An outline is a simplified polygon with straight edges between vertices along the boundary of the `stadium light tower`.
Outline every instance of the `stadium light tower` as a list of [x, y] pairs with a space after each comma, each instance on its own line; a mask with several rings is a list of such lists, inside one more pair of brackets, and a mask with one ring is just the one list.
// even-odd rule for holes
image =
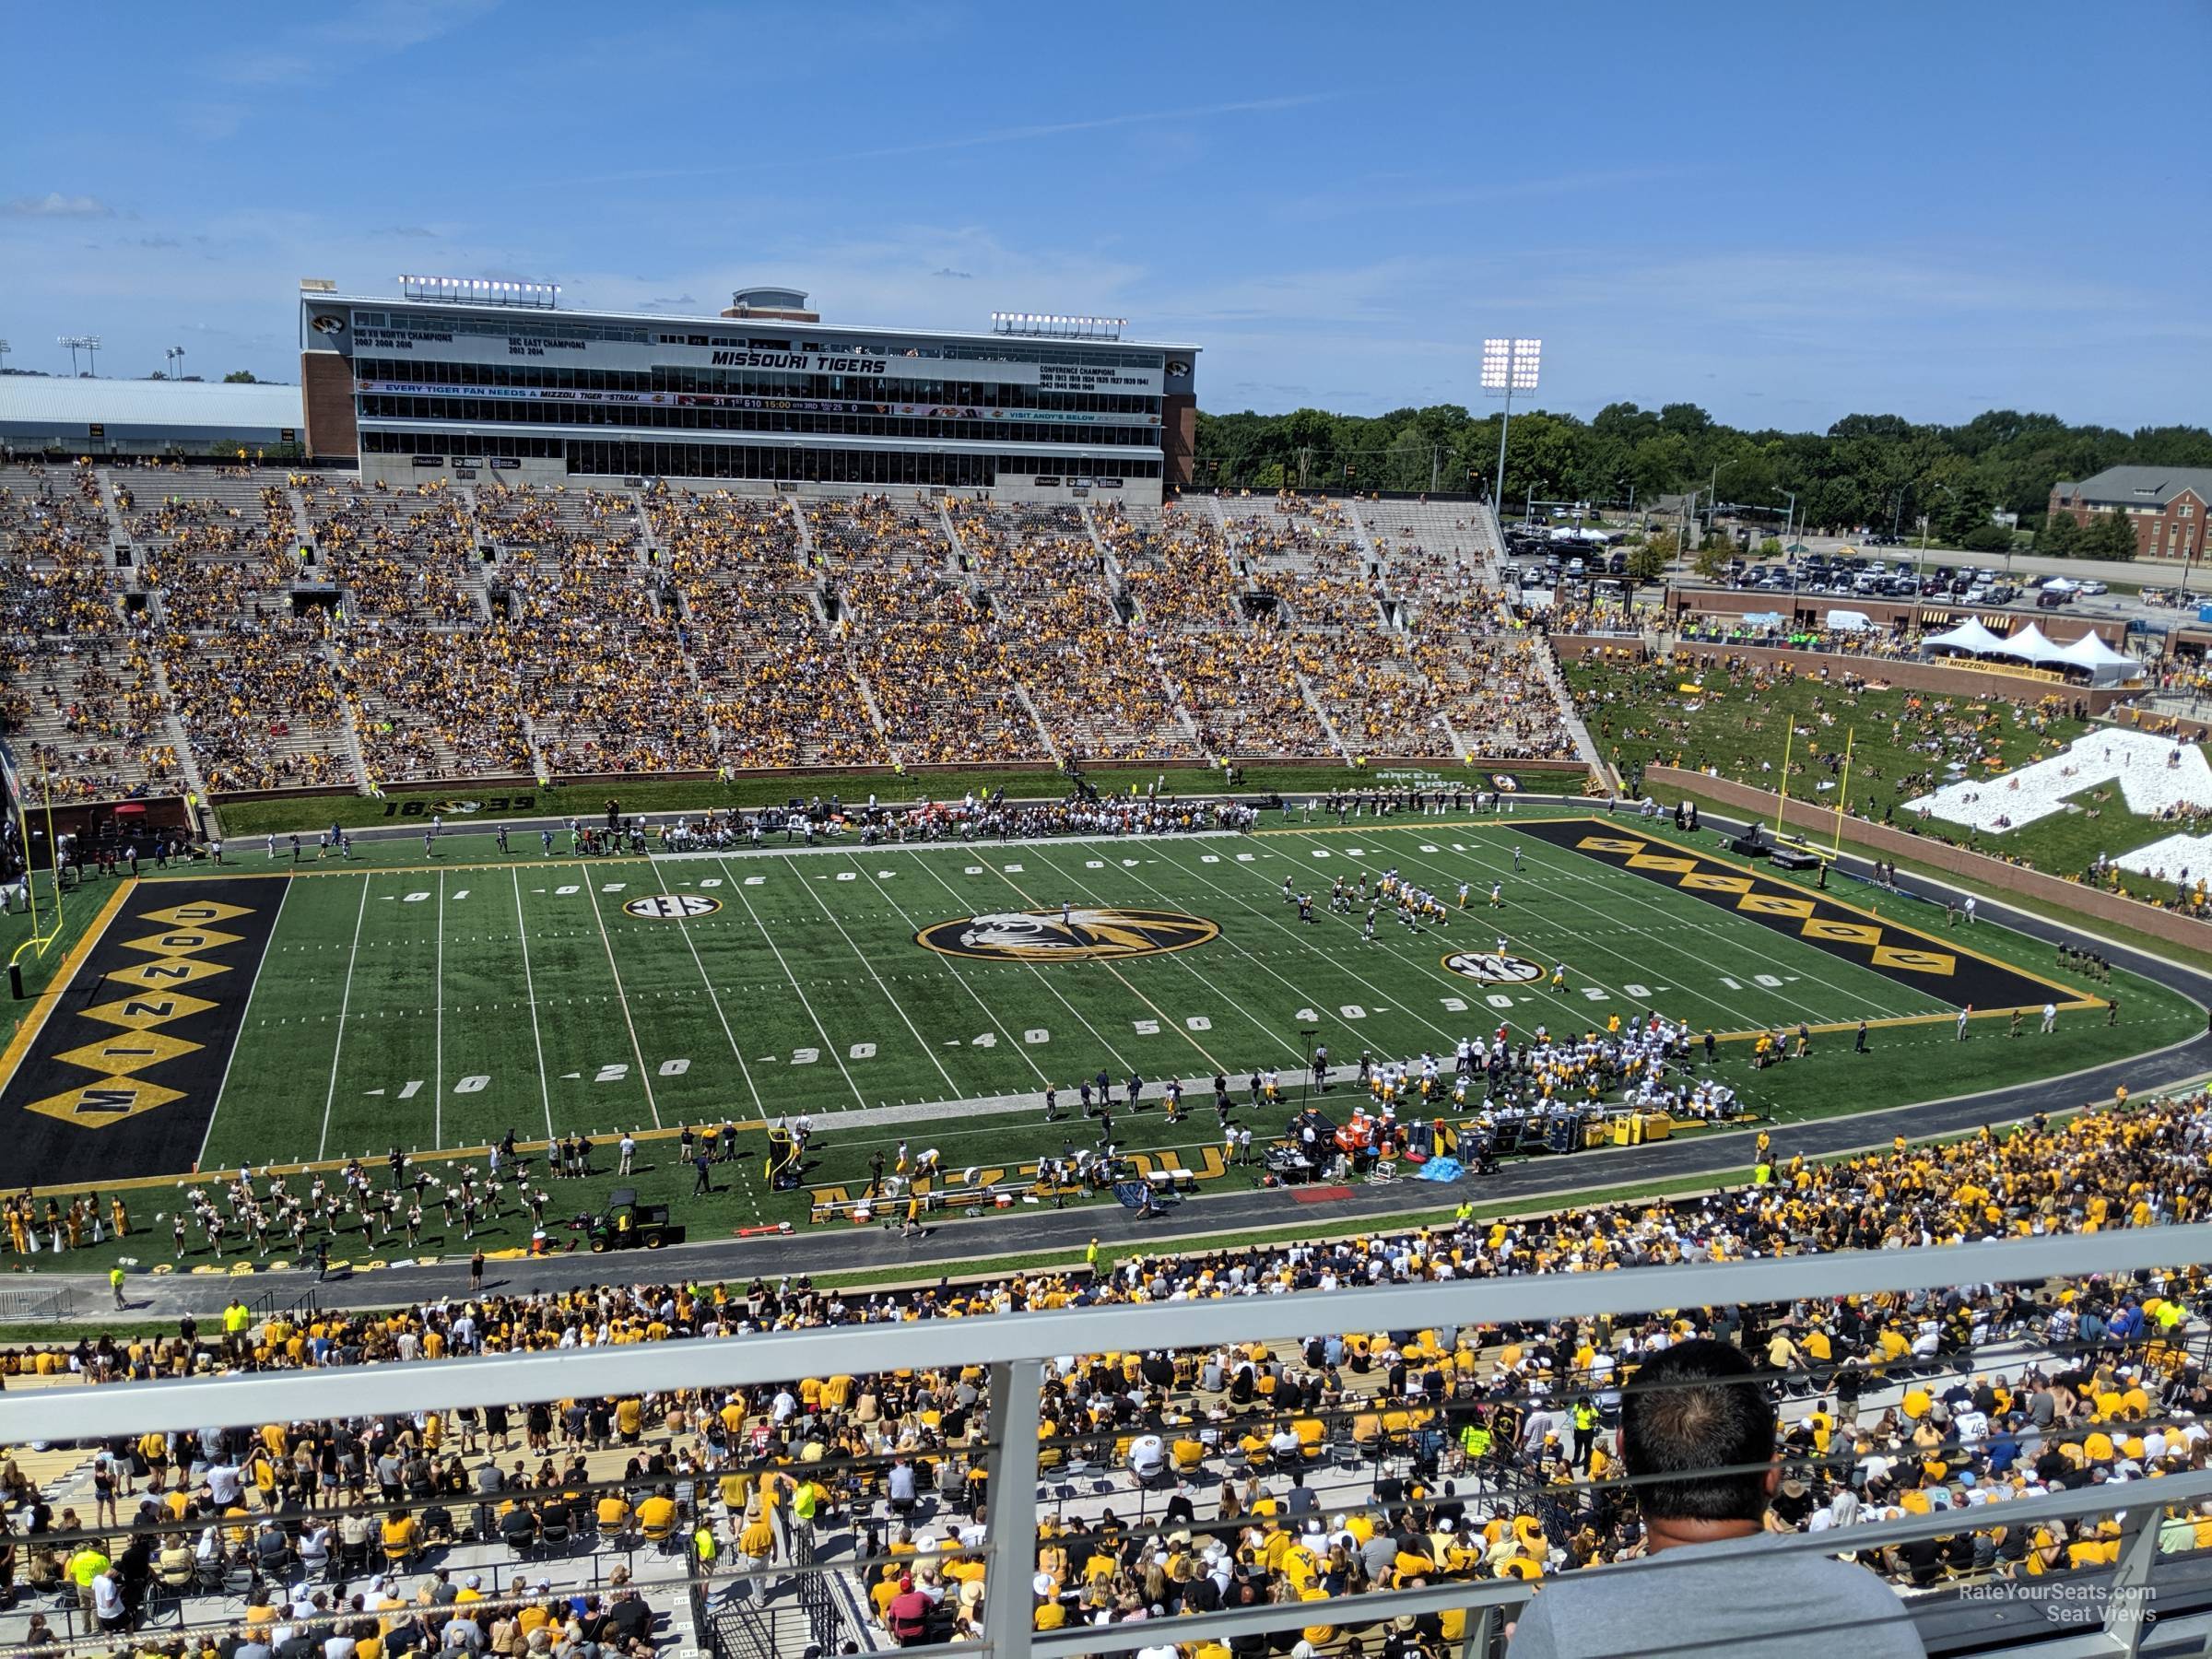
[[100, 344], [99, 335], [88, 335], [57, 336], [57, 344], [68, 348], [72, 355], [72, 377], [76, 378], [77, 353], [80, 349], [87, 353], [91, 375], [97, 376], [97, 352]]
[[1532, 338], [1485, 338], [1479, 383], [1486, 394], [1505, 398], [1498, 464], [1493, 496], [1493, 510], [1502, 501], [1502, 486], [1512, 402], [1514, 392], [1535, 390], [1538, 381], [1542, 341]]

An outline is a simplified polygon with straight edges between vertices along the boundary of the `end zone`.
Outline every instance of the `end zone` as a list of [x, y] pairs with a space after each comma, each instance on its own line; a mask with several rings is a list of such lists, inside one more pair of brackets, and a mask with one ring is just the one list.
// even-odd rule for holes
[[1951, 1007], [1990, 1012], [2040, 1009], [2047, 1001], [2065, 1009], [2102, 1006], [2102, 1001], [1962, 945], [1956, 937], [1933, 935], [1871, 911], [1704, 856], [1676, 842], [1644, 834], [1631, 825], [1590, 818], [1524, 821], [1519, 833], [1670, 888], [1902, 984]]
[[57, 974], [37, 1016], [18, 1033], [0, 1068], [0, 1125], [18, 1168], [38, 1171], [41, 1186], [64, 1186], [114, 1177], [182, 1173], [195, 1161], [271, 932], [277, 906], [266, 883], [214, 879], [124, 883], [116, 889]]

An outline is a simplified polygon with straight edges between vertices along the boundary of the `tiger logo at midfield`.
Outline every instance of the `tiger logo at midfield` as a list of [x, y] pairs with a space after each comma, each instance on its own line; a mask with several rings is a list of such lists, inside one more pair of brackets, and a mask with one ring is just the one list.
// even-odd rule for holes
[[916, 943], [941, 954], [988, 959], [1062, 961], [1116, 959], [1162, 954], [1203, 944], [1219, 935], [1219, 926], [1212, 921], [1168, 911], [1075, 906], [1065, 917], [1059, 909], [994, 912], [938, 923], [916, 934]]

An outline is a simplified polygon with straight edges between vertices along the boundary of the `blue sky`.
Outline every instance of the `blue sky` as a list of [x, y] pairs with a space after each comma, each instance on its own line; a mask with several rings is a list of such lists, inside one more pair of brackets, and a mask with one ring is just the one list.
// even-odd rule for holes
[[2212, 370], [2212, 229], [2201, 208], [2212, 153], [2192, 76], [2212, 47], [2212, 5], [2150, 0], [2100, 23], [2077, 6], [2034, 4], [1339, 6], [1051, 7], [941, 4], [605, 6], [541, 0], [183, 6], [13, 9], [0, 123], [0, 328], [14, 367], [67, 370], [58, 334], [98, 333], [102, 374], [145, 375], [182, 345], [190, 371], [296, 378], [296, 279], [330, 276], [347, 291], [388, 292], [398, 271], [559, 280], [575, 305], [710, 312], [748, 281], [800, 285], [833, 321], [980, 327], [994, 308], [1126, 315], [1136, 335], [1198, 342], [1204, 407], [1379, 412], [1408, 404], [1471, 402], [1485, 334], [1536, 334], [1547, 341], [1542, 406], [1590, 414], [1606, 402], [1694, 400], [1737, 424], [1817, 429], [1853, 410], [1947, 421], [2008, 406], [2124, 427], [2205, 419]]

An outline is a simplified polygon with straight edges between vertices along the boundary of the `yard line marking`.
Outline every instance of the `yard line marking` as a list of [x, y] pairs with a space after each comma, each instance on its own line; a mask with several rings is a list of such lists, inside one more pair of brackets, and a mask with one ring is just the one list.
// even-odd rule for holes
[[[974, 989], [966, 977], [958, 971], [956, 968], [950, 976], [970, 996], [982, 1012], [987, 1020], [1001, 1037], [1005, 1039], [1008, 1046], [1020, 1053], [1023, 1059], [1041, 1082], [1050, 1087], [1049, 1078], [1028, 1051], [1028, 1044], [1016, 1041], [1012, 1029], [998, 1018], [991, 1006]], [[912, 929], [914, 925], [912, 917], [902, 906], [878, 885], [877, 891], [888, 900], [900, 917], [903, 924]], [[933, 869], [930, 873], [944, 885], [941, 877]], [[1034, 964], [1024, 964], [1030, 967], [1032, 973], [1038, 973]], [[858, 861], [856, 855], [853, 861], [857, 866]], [[925, 863], [920, 867], [930, 868]], [[955, 891], [947, 886], [948, 893]], [[1063, 1005], [1066, 1006], [1065, 998], [1061, 998]], [[933, 1053], [932, 1057], [934, 1061], [936, 1057]], [[909, 1020], [910, 1030], [912, 1024]], [[1070, 1012], [1075, 1012], [1071, 1006]], [[1077, 1018], [1081, 1018], [1079, 1013]], [[1088, 1026], [1088, 1021], [1083, 1022]]]
[[445, 880], [444, 872], [440, 870], [438, 881], [435, 960], [434, 964], [435, 986], [434, 1070], [433, 1080], [434, 1123], [432, 1147], [442, 1146], [442, 1030], [443, 1010], [442, 983], [442, 921]]
[[[741, 1047], [737, 1042], [728, 1021], [719, 996], [705, 968], [695, 943], [688, 924], [679, 924], [679, 929], [702, 979], [718, 1020], [738, 1063], [747, 1088], [754, 1100], [756, 1109], [765, 1113], [766, 1108], [752, 1080]], [[665, 893], [669, 890], [658, 860], [650, 862], [656, 880]]]
[[662, 1126], [647, 1065], [643, 1059], [621, 980], [620, 972], [613, 953], [594, 881], [587, 877], [582, 884], [598, 925], [617, 996], [620, 1004], [638, 1068], [638, 1075], [646, 1093], [649, 1108], [656, 1128]]
[[241, 1016], [240, 1030], [234, 1039], [209, 1116], [194, 1167], [204, 1169], [215, 1123], [239, 1051], [245, 1040], [245, 1018], [250, 1016], [253, 999], [262, 986], [262, 971], [280, 924], [283, 909], [291, 888], [288, 881], [280, 896], [278, 909], [265, 937], [262, 961], [257, 963], [249, 991], [246, 1008]]
[[[1624, 887], [1618, 895], [1612, 887], [1575, 869], [1571, 864], [1561, 863], [1558, 867], [1565, 882], [1597, 887], [1608, 899], [1623, 896], [1639, 910], [1659, 916], [1667, 924], [1688, 926], [1728, 948], [1749, 949], [1730, 940], [1725, 934], [1707, 924], [1671, 914], [1642, 895]], [[1641, 937], [1696, 966], [1707, 965], [1707, 960], [1684, 947], [1667, 945], [1653, 928], [1638, 928], [1623, 923]], [[1759, 989], [1781, 1005], [1795, 1008], [1801, 1018], [1826, 1018], [1832, 1010], [1814, 1007], [1770, 987]], [[1638, 963], [1629, 954], [1588, 938], [1588, 948], [1601, 951], [1641, 971], [1649, 971], [1651, 964]], [[1606, 914], [1604, 907], [1563, 891], [1554, 894], [1559, 900], [1600, 917]], [[1745, 1018], [1745, 1011], [1714, 997], [1692, 990], [1689, 994], [1711, 1006], [1721, 1007], [1734, 1021]], [[1842, 998], [1847, 1007], [1856, 1007], [1859, 1000], [1821, 974], [1808, 972], [1805, 977], [1811, 978]], [[1413, 853], [1406, 853], [1406, 860], [1438, 871], [1449, 877], [1450, 872], [1443, 866]], [[1468, 856], [1479, 866], [1502, 876], [1508, 871], [1508, 865], [1489, 865], [1471, 853]], [[1580, 857], [1568, 849], [1547, 843], [1536, 843], [1572, 857]], [[1875, 1003], [1875, 1012], [1888, 1014], [1894, 1010]], [[1583, 938], [1578, 937], [1575, 948], [1583, 948]], [[1637, 879], [1627, 877], [1632, 885]]]
[[[1447, 976], [1434, 962], [1416, 957], [1408, 957], [1396, 947], [1397, 944], [1394, 937], [1389, 954], [1401, 961], [1414, 961], [1433, 982], [1453, 986], [1464, 998], [1467, 994], [1465, 988], [1467, 982], [1456, 976]], [[1575, 941], [1578, 947], [1585, 946], [1592, 950], [1595, 950], [1630, 963], [1631, 968], [1638, 966], [1630, 958], [1593, 939], [1578, 935]], [[1417, 823], [1398, 826], [1368, 826], [1357, 832], [1369, 835], [1385, 835], [1417, 830], [1433, 833]], [[1725, 1004], [1682, 986], [1685, 995], [1694, 996], [1724, 1010], [1732, 1018], [1741, 1018], [1740, 1011], [1729, 1008]], [[1601, 988], [1620, 994], [1624, 1001], [1632, 1002], [1637, 999], [1628, 998], [1616, 983], [1599, 979], [1595, 975], [1584, 974], [1585, 979]], [[1345, 832], [1334, 827], [1312, 830], [1278, 830], [1265, 832], [1277, 835], [1304, 835]], [[1510, 1016], [1503, 1023], [1525, 1030], [1533, 1030], [1535, 1022]], [[1509, 941], [1517, 939], [1530, 949], [1536, 948], [1528, 934], [1515, 935], [1509, 930], [1506, 935]], [[1631, 929], [1643, 936], [1655, 937], [1650, 930]], [[1356, 925], [1347, 917], [1335, 917], [1347, 927]], [[1427, 862], [1417, 859], [1410, 853], [1405, 853], [1409, 862]], [[1543, 953], [1559, 959], [1559, 952], [1547, 951]], [[1570, 903], [1580, 902], [1568, 897], [1564, 901]], [[1443, 866], [1432, 865], [1429, 866], [1441, 870]], [[1384, 936], [1378, 933], [1378, 938]]]
[[[1088, 965], [1095, 965], [1103, 969], [1163, 1022], [1163, 1029], [1171, 1030], [1205, 1058], [1218, 1074], [1229, 1069], [1204, 1046], [1182, 1022], [1175, 1019], [1148, 998], [1110, 961], [1094, 959]], [[1000, 877], [1034, 908], [1041, 909], [1035, 898], [1002, 872]]]
[[327, 1141], [350, 995], [350, 986], [371, 878], [371, 873], [364, 871], [352, 948], [349, 954], [342, 997], [338, 1030], [336, 1034], [317, 1155], [318, 1161], [327, 1156]]
[[813, 894], [810, 885], [801, 884], [802, 890], [806, 892], [866, 969], [870, 977], [909, 1030], [917, 1045], [939, 1073], [950, 1093], [947, 1098], [959, 1098], [959, 1090], [928, 1041], [924, 1039], [898, 998], [892, 994], [873, 963], [852, 938], [833, 912], [819, 896]]
[[[1265, 920], [1273, 926], [1295, 938], [1299, 936], [1290, 927], [1266, 908], [1253, 902], [1214, 882], [1200, 871], [1173, 857], [1166, 857], [1164, 861], [1189, 875], [1219, 894]], [[1394, 994], [1386, 991], [1351, 968], [1348, 962], [1333, 957], [1324, 959], [1367, 991], [1374, 1001], [1385, 1004], [1396, 1011], [1402, 1005], [1393, 1000]], [[1455, 1041], [1447, 1030], [1418, 1013], [1410, 1006], [1402, 1006], [1406, 1014], [1447, 1042]], [[1265, 971], [1300, 996], [1301, 1004], [1317, 1007], [1321, 1006], [1283, 975], [1270, 969]], [[1339, 1015], [1326, 1016], [1353, 1034], [1356, 1041], [1359, 1034], [1351, 1023]], [[1393, 957], [1401, 960], [1417, 960], [1406, 957], [1395, 949], [1394, 940]], [[1348, 917], [1337, 916], [1347, 927], [1353, 925]], [[1443, 976], [1431, 968], [1430, 971], [1441, 981]], [[1243, 949], [1232, 940], [1235, 948]], [[1244, 951], [1249, 958], [1252, 952]]]
[[[1099, 1041], [1119, 1068], [1131, 1069], [1126, 1059], [1076, 1006], [1052, 982], [1050, 977], [1035, 962], [1025, 959], [1022, 965]], [[913, 853], [919, 867], [928, 871], [948, 893], [958, 900], [959, 895], [929, 862], [918, 853]], [[1030, 898], [1001, 872], [1001, 877], [1025, 900]], [[901, 918], [911, 923], [912, 918], [900, 908]], [[1006, 1030], [1002, 1024], [999, 1029], [1004, 1035]]]
[[[1104, 968], [1157, 1016], [1168, 1029], [1175, 1030], [1200, 1053], [1204, 1055], [1217, 1073], [1225, 1073], [1229, 1068], [1194, 1036], [1184, 1020], [1175, 1018], [1161, 1009], [1141, 992], [1109, 961], [1100, 959], [1096, 964]], [[1279, 1036], [1273, 1033], [1265, 1023], [1258, 1019], [1223, 993], [1223, 997], [1253, 1029], [1269, 1035], [1295, 1056], [1299, 1053]], [[1046, 853], [1042, 860], [1055, 874], [1067, 879], [1077, 891], [1088, 891], [1093, 900], [1102, 902], [1088, 885], [1062, 867]], [[1187, 962], [1181, 952], [1170, 952], [1171, 958], [1193, 976], [1204, 982], [1205, 976]], [[1026, 890], [1017, 886], [1016, 890], [1028, 899], [1033, 907], [1043, 909]]]
[[[1301, 1070], [1306, 1063], [1302, 1053], [1280, 1035], [1277, 1030], [1216, 985], [1215, 992], [1251, 1024], [1280, 1045], [1297, 1060]], [[1288, 988], [1304, 1004], [1306, 995], [1290, 981], [1265, 965], [1257, 956], [1223, 932], [1218, 937], [1245, 959]], [[1132, 877], [1171, 908], [1175, 905], [1172, 897], [1134, 870], [1123, 865], [1123, 873]], [[1180, 966], [1203, 982], [1207, 977], [1185, 960], [1182, 953], [1171, 953]], [[1339, 1024], [1346, 1023], [1340, 1016], [1336, 1016]], [[1048, 854], [1044, 862], [1053, 864]]]
[[523, 913], [522, 891], [519, 883], [519, 871], [512, 871], [518, 921], [518, 935], [525, 977], [526, 997], [530, 1012], [548, 1146], [556, 1139], [549, 1100], [549, 1090], [542, 1048], [533, 977], [529, 960], [527, 931]]
[[724, 860], [718, 858], [717, 863], [731, 888], [737, 896], [778, 961], [794, 991], [822, 1039], [823, 1047], [839, 1067], [853, 1095], [857, 1104], [864, 1108], [869, 1103], [853, 1082], [839, 1046], [831, 1040], [795, 976], [791, 971], [771, 932], [760, 921], [745, 892], [742, 881], [735, 877]]
[[[1800, 978], [1812, 980], [1841, 998], [1844, 1006], [1844, 1010], [1817, 1008], [1783, 994], [1776, 987], [1758, 986], [1759, 992], [1797, 1010], [1801, 1019], [1809, 1015], [1817, 1018], [1825, 1018], [1831, 1013], [1845, 1011], [1847, 1018], [1854, 1017], [1861, 1006], [1860, 998], [1822, 973], [1814, 971], [1810, 961], [1806, 964], [1806, 971]], [[1666, 918], [1672, 928], [1698, 933], [1724, 945], [1731, 943], [1723, 931], [1708, 924], [1692, 919], [1676, 919], [1637, 888], [1641, 885], [1630, 878], [1618, 890], [1637, 908]], [[1615, 896], [1615, 888], [1598, 877], [1578, 870], [1573, 863], [1563, 863], [1561, 866], [1562, 880], [1580, 886], [1592, 886], [1609, 897]], [[1875, 1016], [1892, 1017], [1903, 1012], [1893, 1008], [1885, 1000], [1876, 1000], [1869, 993], [1865, 1005]], [[1747, 1017], [1744, 1010], [1715, 998], [1700, 995], [1700, 999], [1723, 1007], [1732, 1018], [1740, 1020]], [[1602, 907], [1561, 892], [1557, 895], [1562, 901], [1601, 914]], [[1695, 956], [1689, 949], [1680, 947], [1666, 947], [1694, 963], [1704, 964], [1707, 959]], [[1630, 931], [1659, 943], [1659, 929], [1630, 927]], [[1630, 830], [1660, 845], [1675, 845], [1647, 832]], [[1883, 978], [1880, 982], [1882, 990], [1909, 990]], [[1571, 853], [1572, 850], [1552, 846], [1552, 852]], [[1694, 856], [1694, 850], [1685, 848], [1683, 852]], [[1607, 949], [1598, 944], [1595, 948]]]

